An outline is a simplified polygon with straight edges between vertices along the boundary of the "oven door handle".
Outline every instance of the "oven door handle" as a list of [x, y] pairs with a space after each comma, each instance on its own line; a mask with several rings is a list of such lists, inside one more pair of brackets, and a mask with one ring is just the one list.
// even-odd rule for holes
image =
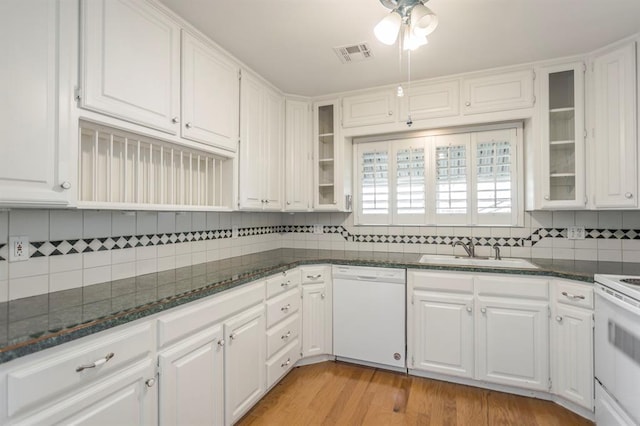
[[612, 295], [601, 289], [600, 286], [596, 286], [595, 291], [596, 295], [602, 297], [606, 301], [615, 305], [625, 310], [634, 314], [635, 315], [640, 316], [640, 308], [637, 307], [629, 303], [619, 299]]

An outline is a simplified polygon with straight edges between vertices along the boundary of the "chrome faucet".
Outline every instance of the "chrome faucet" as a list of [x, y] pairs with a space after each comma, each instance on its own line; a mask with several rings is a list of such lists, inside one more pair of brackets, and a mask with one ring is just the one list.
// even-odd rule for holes
[[459, 245], [461, 245], [469, 257], [471, 258], [475, 257], [475, 248], [472, 240], [469, 240], [469, 244], [465, 244], [462, 240], [458, 240], [454, 242], [453, 241], [452, 245], [454, 248]]
[[498, 244], [494, 244], [493, 247], [493, 248], [495, 252], [495, 259], [497, 260], [501, 260], [500, 248]]

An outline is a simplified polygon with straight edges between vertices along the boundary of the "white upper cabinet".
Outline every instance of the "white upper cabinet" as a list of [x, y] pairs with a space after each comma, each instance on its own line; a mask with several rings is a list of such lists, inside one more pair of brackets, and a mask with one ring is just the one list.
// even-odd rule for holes
[[533, 87], [533, 71], [530, 69], [521, 71], [509, 72], [478, 77], [463, 79], [463, 95], [462, 99], [463, 105], [462, 109], [464, 114], [473, 114], [533, 107], [534, 102]]
[[541, 168], [539, 206], [543, 208], [585, 208], [585, 112], [584, 82], [585, 64], [581, 62], [541, 68], [538, 72], [540, 81], [540, 101], [538, 106], [540, 137], [539, 144], [540, 148]]
[[81, 107], [172, 134], [177, 134], [180, 121], [180, 26], [150, 3], [145, 1], [107, 0], [90, 0], [83, 3], [82, 50], [82, 82]]
[[239, 101], [239, 69], [238, 65], [206, 43], [183, 30], [182, 35], [182, 122], [181, 133], [184, 138], [236, 152], [238, 139]]
[[78, 7], [77, 2], [66, 0], [28, 0], [24, 1], [3, 1], [0, 5], [0, 44], [3, 54], [0, 88], [2, 99], [0, 103], [0, 124], [3, 130], [3, 141], [0, 145], [0, 205], [47, 205], [64, 206], [74, 201], [76, 192], [75, 164], [74, 155], [78, 128], [72, 121], [73, 85], [77, 77], [77, 63], [78, 35], [77, 31]]
[[396, 121], [397, 110], [396, 103], [396, 95], [392, 89], [385, 90], [344, 97], [342, 101], [342, 126], [346, 128], [366, 125], [392, 123]]
[[311, 194], [312, 176], [311, 171], [313, 166], [311, 160], [311, 104], [306, 101], [300, 101], [287, 99], [285, 103], [285, 149], [284, 153], [285, 167], [285, 211], [304, 211], [311, 209]]
[[459, 115], [460, 107], [460, 83], [458, 79], [454, 81], [435, 83], [421, 83], [413, 84], [400, 100], [400, 115], [399, 120], [406, 120], [410, 115], [412, 120], [418, 120], [454, 116]]
[[593, 149], [593, 175], [594, 207], [599, 208], [638, 208], [638, 161], [637, 157], [636, 62], [636, 44], [632, 42], [616, 49], [597, 54], [592, 60], [593, 82]]
[[284, 133], [283, 129], [284, 99], [254, 76], [248, 73], [243, 73], [241, 81], [241, 125], [239, 197], [239, 208], [249, 210], [282, 210], [282, 169]]

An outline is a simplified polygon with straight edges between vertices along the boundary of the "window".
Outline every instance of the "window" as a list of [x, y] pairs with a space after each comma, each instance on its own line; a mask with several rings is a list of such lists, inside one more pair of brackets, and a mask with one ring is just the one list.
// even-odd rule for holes
[[410, 138], [371, 142], [364, 141], [356, 143], [356, 160], [359, 166], [358, 180], [356, 224], [438, 225], [520, 225], [522, 220], [522, 189], [518, 187], [518, 182], [522, 182], [522, 160], [519, 156], [522, 134], [521, 126], [510, 125], [512, 127], [494, 126], [489, 130], [433, 135], [423, 134]]

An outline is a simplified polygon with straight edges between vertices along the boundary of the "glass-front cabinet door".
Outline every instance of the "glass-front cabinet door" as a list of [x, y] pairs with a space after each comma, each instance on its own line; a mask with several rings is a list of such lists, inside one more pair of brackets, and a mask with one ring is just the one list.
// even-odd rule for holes
[[557, 66], [541, 68], [540, 85], [541, 102], [539, 103], [541, 160], [541, 185], [539, 195], [539, 205], [543, 208], [584, 208], [586, 203], [585, 192], [585, 144], [584, 103], [584, 80], [585, 64], [580, 62]]
[[314, 104], [314, 181], [314, 210], [340, 210], [339, 202], [340, 198], [340, 178], [339, 173], [340, 157], [339, 142], [337, 133], [339, 128], [338, 101], [334, 100]]

